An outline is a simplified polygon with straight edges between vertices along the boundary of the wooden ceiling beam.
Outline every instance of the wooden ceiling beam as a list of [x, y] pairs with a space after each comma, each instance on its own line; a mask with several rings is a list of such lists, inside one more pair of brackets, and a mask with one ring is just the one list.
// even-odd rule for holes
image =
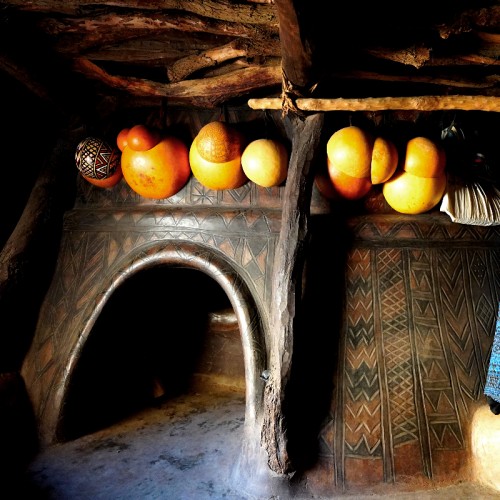
[[[310, 98], [298, 98], [296, 104], [299, 110], [309, 112], [342, 111], [366, 111], [403, 110], [432, 111], [452, 110], [500, 112], [500, 97], [490, 96], [448, 95], [450, 96], [431, 96], [397, 97], [355, 98], [318, 99]], [[248, 104], [251, 109], [260, 110], [280, 110], [283, 102], [278, 98], [261, 98], [259, 99], [249, 99]]]

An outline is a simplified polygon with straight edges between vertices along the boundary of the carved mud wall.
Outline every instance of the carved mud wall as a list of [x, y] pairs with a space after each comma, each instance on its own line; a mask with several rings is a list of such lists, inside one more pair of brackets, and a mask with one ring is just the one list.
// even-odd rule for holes
[[[238, 318], [244, 350], [247, 387], [247, 424], [252, 426], [258, 418], [263, 382], [260, 377], [267, 357], [265, 336], [268, 325], [266, 304], [270, 302], [270, 285], [275, 243], [280, 228], [280, 188], [261, 189], [250, 183], [236, 191], [211, 192], [202, 187], [195, 179], [191, 179], [186, 187], [174, 197], [154, 203], [135, 196], [124, 183], [121, 189], [102, 191], [81, 184], [80, 197], [74, 208], [65, 215], [64, 233], [55, 275], [42, 309], [35, 337], [23, 367], [23, 373], [39, 424], [42, 441], [49, 443], [58, 440], [58, 429], [64, 414], [64, 403], [69, 382], [82, 348], [100, 311], [114, 290], [130, 276], [139, 271], [157, 265], [187, 266], [203, 271], [216, 280], [227, 294]], [[273, 209], [265, 209], [266, 205], [274, 205]]]
[[[314, 240], [321, 239], [321, 258], [330, 254], [333, 265], [342, 276], [342, 299], [339, 305], [341, 325], [305, 317], [306, 333], [298, 331], [297, 349], [306, 352], [314, 341], [316, 352], [331, 350], [321, 358], [312, 358], [317, 365], [328, 356], [337, 361], [330, 380], [317, 377], [306, 393], [317, 387], [331, 387], [328, 407], [316, 436], [320, 459], [304, 473], [313, 492], [324, 495], [342, 491], [375, 491], [391, 483], [396, 489], [428, 488], [470, 479], [470, 425], [475, 408], [484, 403], [483, 392], [500, 290], [500, 229], [452, 224], [444, 213], [415, 216], [376, 214], [344, 218], [334, 211], [317, 215], [313, 209], [311, 259], [319, 261]], [[281, 190], [265, 190], [250, 184], [232, 192], [208, 192], [193, 179], [173, 200], [145, 204], [125, 186], [102, 192], [85, 185], [80, 186], [80, 197], [74, 209], [66, 214], [59, 264], [42, 310], [34, 341], [22, 369], [45, 443], [57, 440], [69, 379], [91, 328], [110, 295], [128, 276], [159, 264], [189, 266], [211, 275], [227, 293], [238, 317], [245, 358], [247, 401], [245, 420], [249, 430], [250, 466], [258, 446], [263, 388], [262, 372], [266, 367], [270, 278], [280, 223]], [[295, 358], [296, 377], [307, 380], [308, 375]], [[330, 275], [325, 266], [313, 285]], [[312, 411], [306, 399], [301, 405]], [[322, 331], [313, 335], [311, 327]], [[291, 432], [291, 445], [297, 444]]]
[[345, 282], [345, 305], [339, 341], [339, 358], [330, 410], [320, 433], [321, 474], [311, 474], [312, 483], [316, 479], [319, 491], [353, 490], [391, 483], [400, 488], [432, 487], [440, 483], [451, 483], [470, 478], [470, 426], [474, 409], [485, 402], [483, 393], [500, 293], [500, 231], [497, 227], [487, 228], [454, 224], [442, 215], [420, 217], [374, 216], [353, 218], [347, 226], [354, 240], [346, 255]]

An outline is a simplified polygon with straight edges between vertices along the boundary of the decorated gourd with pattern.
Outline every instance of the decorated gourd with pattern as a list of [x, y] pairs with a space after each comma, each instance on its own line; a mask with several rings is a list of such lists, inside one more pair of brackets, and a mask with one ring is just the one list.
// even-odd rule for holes
[[116, 170], [120, 164], [120, 154], [119, 150], [100, 138], [92, 137], [87, 137], [79, 143], [76, 149], [75, 158], [77, 169], [85, 176], [94, 179], [104, 179], [110, 177]]

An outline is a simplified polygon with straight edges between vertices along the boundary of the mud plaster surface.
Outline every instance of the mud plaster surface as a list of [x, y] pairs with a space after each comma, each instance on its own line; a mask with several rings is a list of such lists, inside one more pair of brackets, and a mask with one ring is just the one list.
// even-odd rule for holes
[[[236, 392], [217, 394], [189, 394], [144, 410], [108, 428], [69, 442], [52, 446], [39, 454], [28, 469], [20, 498], [63, 500], [123, 500], [156, 499], [194, 500], [217, 499], [241, 500], [255, 498], [237, 490], [230, 484], [230, 472], [238, 455], [243, 434], [244, 416], [244, 395]], [[500, 498], [500, 494], [473, 484], [462, 484], [441, 490], [379, 495], [354, 495], [344, 494], [333, 498], [348, 497], [352, 498], [453, 499], [479, 499]], [[322, 497], [305, 494], [293, 498], [309, 499]]]

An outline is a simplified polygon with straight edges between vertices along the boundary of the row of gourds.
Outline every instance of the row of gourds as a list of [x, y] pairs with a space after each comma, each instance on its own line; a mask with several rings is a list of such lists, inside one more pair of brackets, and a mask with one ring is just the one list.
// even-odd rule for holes
[[[267, 188], [282, 185], [287, 178], [289, 155], [284, 143], [276, 139], [262, 138], [246, 143], [244, 135], [229, 123], [213, 120], [201, 128], [189, 147], [177, 137], [160, 133], [157, 129], [141, 124], [122, 129], [116, 137], [116, 147], [97, 137], [88, 137], [78, 144], [75, 156], [77, 168], [87, 181], [99, 187], [111, 188], [124, 178], [130, 188], [145, 198], [158, 199], [171, 197], [182, 189], [192, 174], [205, 187], [216, 190], [235, 189], [250, 181]], [[357, 200], [365, 197], [374, 185], [383, 184], [382, 191], [388, 204], [398, 212], [412, 214], [427, 212], [438, 204], [446, 190], [446, 155], [441, 146], [427, 137], [417, 136], [407, 141], [402, 158], [392, 140], [380, 136], [376, 137], [358, 126], [351, 125], [335, 131], [327, 142], [326, 165], [315, 174], [315, 184], [321, 194], [329, 199]]]
[[141, 124], [122, 129], [118, 134], [116, 140], [116, 147], [97, 137], [88, 137], [78, 144], [75, 156], [77, 168], [85, 179], [96, 186], [108, 188], [117, 184], [123, 177], [132, 190], [146, 198], [159, 199], [171, 197], [179, 191], [187, 182], [191, 173], [207, 188], [217, 190], [238, 188], [250, 180], [263, 187], [272, 187], [280, 185], [285, 181], [288, 170], [288, 151], [284, 143], [276, 139], [266, 138], [255, 139], [246, 145], [244, 137], [236, 128], [225, 122], [213, 121], [202, 127], [189, 148], [178, 138], [172, 135], [163, 135], [157, 129]]

